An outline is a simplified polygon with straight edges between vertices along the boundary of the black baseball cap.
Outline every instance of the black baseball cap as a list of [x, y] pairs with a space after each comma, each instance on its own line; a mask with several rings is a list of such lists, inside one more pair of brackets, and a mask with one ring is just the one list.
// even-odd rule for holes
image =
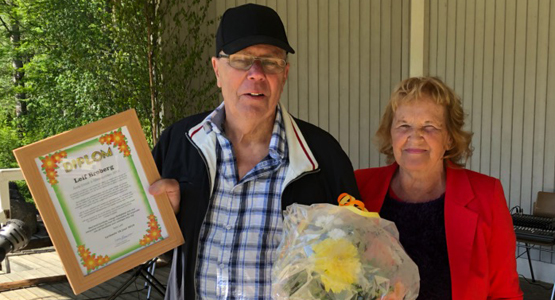
[[226, 10], [221, 19], [216, 36], [216, 57], [222, 51], [227, 54], [232, 54], [250, 46], [258, 44], [267, 44], [279, 47], [290, 53], [295, 53], [294, 49], [289, 45], [283, 24], [278, 14], [272, 8], [255, 4], [246, 4]]

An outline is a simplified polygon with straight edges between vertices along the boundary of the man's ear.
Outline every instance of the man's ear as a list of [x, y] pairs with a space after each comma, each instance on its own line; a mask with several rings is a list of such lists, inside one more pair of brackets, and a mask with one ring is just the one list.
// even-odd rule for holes
[[288, 78], [288, 74], [290, 66], [288, 62], [285, 68], [283, 74], [283, 78], [282, 91], [282, 93]]
[[211, 58], [213, 68], [217, 81], [217, 85], [220, 89], [221, 88], [220, 77], [218, 66], [219, 61], [218, 58], [214, 57]]

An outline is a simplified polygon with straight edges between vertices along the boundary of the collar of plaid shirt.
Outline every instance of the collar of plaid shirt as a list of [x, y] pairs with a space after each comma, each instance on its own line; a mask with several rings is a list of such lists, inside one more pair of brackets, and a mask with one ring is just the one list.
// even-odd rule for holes
[[[272, 132], [272, 135], [269, 146], [269, 154], [272, 159], [283, 160], [287, 155], [286, 140], [284, 144], [280, 142], [281, 132], [284, 131], [281, 110], [280, 106], [277, 106], [274, 125]], [[223, 125], [225, 120], [225, 116], [224, 103], [221, 103], [211, 114], [205, 118], [203, 128], [208, 136], [213, 131], [217, 134], [222, 134], [223, 130]]]
[[[283, 121], [287, 143], [289, 160], [290, 163], [287, 172], [285, 180], [285, 185], [298, 177], [303, 173], [313, 171], [318, 169], [319, 165], [307, 144], [293, 117], [289, 114], [284, 106], [279, 104], [282, 113]], [[213, 112], [201, 122], [192, 128], [186, 133], [194, 144], [201, 152], [205, 160], [210, 176], [210, 190], [212, 192], [216, 173], [216, 147], [217, 139], [215, 134], [207, 134], [206, 130], [202, 130], [206, 124], [206, 120], [215, 112]], [[223, 102], [220, 106], [223, 107]]]

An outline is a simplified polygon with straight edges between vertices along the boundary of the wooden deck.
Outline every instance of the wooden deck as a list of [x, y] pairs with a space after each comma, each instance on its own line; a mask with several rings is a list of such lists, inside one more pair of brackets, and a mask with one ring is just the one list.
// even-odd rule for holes
[[[24, 287], [0, 292], [0, 300], [30, 300], [47, 299], [51, 300], [58, 299], [107, 299], [134, 274], [132, 271], [125, 273], [87, 291], [79, 295], [74, 295], [69, 284], [65, 278], [63, 268], [59, 256], [52, 247], [36, 249], [9, 256], [9, 261], [11, 269], [11, 273], [6, 273], [4, 262], [2, 265], [3, 269], [0, 272], [0, 288], [7, 283], [20, 282], [23, 280], [36, 279], [40, 278], [43, 283], [39, 283], [32, 286]], [[144, 286], [144, 279], [139, 276], [117, 299], [135, 300], [140, 299], [147, 299], [147, 291]], [[155, 277], [164, 284], [166, 284], [169, 271], [169, 266], [156, 266]], [[153, 289], [152, 290], [150, 299], [158, 300], [163, 298], [158, 292]], [[57, 278], [58, 282], [44, 282]]]

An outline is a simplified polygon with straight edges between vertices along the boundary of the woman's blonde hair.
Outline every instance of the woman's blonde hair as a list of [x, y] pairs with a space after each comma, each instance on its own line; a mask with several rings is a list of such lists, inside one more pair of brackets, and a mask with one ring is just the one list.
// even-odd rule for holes
[[387, 156], [387, 162], [391, 163], [395, 161], [392, 145], [391, 129], [395, 112], [401, 103], [411, 101], [419, 101], [424, 95], [430, 98], [436, 103], [445, 107], [446, 128], [452, 142], [451, 148], [446, 151], [444, 155], [444, 159], [459, 167], [464, 167], [466, 161], [472, 154], [473, 149], [470, 145], [473, 133], [463, 130], [465, 116], [460, 97], [450, 88], [437, 77], [412, 77], [401, 82], [395, 89], [391, 95], [390, 100], [382, 117], [380, 125], [375, 137], [377, 143], [379, 147], [379, 151]]

